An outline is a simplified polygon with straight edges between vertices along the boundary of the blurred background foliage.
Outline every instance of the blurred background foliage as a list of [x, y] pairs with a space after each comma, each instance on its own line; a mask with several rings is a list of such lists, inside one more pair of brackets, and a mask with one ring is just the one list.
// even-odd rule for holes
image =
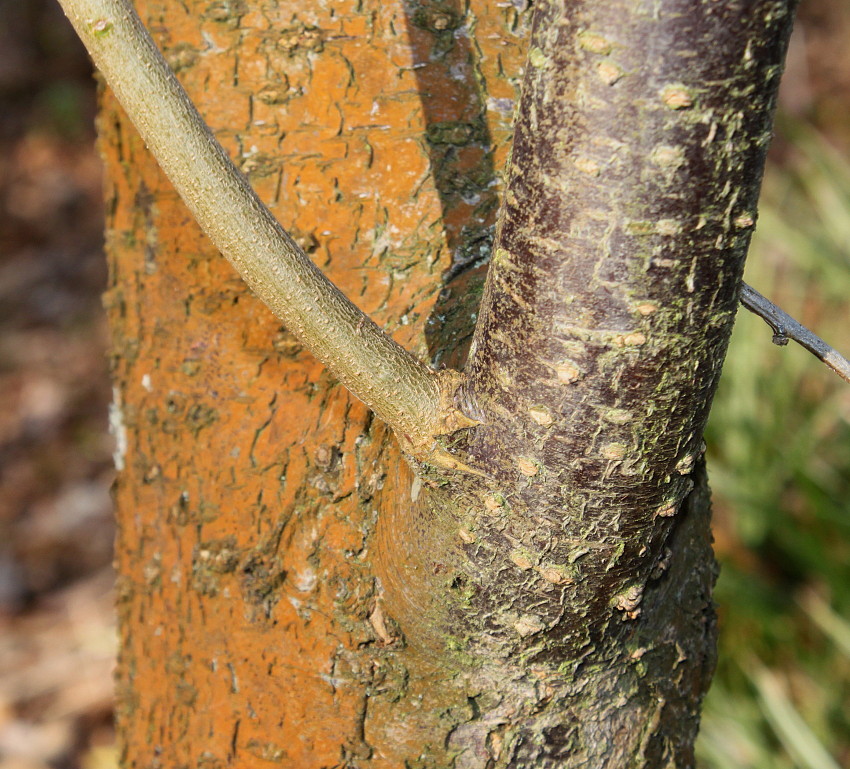
[[[112, 475], [106, 417], [110, 391], [104, 358], [106, 338], [99, 298], [105, 284], [99, 166], [93, 149], [94, 83], [86, 60], [53, 0], [0, 0], [0, 769], [105, 769], [116, 766], [111, 717], [111, 659], [114, 654], [110, 554], [113, 532], [107, 494]], [[850, 766], [850, 388], [798, 346], [772, 346], [770, 329], [759, 319], [741, 310], [706, 438], [715, 504], [715, 536], [722, 568], [716, 594], [721, 621], [720, 666], [706, 705], [698, 755], [702, 769], [833, 769]], [[846, 354], [850, 354], [850, 8], [847, 0], [802, 0], [783, 86], [777, 133], [766, 174], [758, 227], [748, 263], [747, 281]]]
[[93, 769], [101, 758], [114, 756], [111, 672], [115, 650], [111, 566], [113, 531], [109, 494], [113, 474], [106, 416], [110, 392], [105, 356], [106, 334], [100, 299], [107, 278], [102, 246], [101, 168], [94, 147], [95, 90], [89, 63], [54, 0], [0, 0], [0, 768], [5, 769]]
[[[715, 538], [722, 569], [715, 596], [721, 619], [720, 665], [708, 700], [699, 748], [704, 766], [728, 769], [741, 767], [829, 769], [850, 765], [850, 479], [850, 387], [799, 346], [773, 347], [771, 329], [759, 318], [740, 311], [706, 437], [715, 507]], [[766, 173], [757, 233], [748, 260], [747, 281], [847, 354], [850, 342], [850, 164], [824, 137], [796, 119], [782, 118], [783, 158]]]
[[[716, 592], [721, 632], [718, 671], [706, 704], [697, 753], [704, 769], [836, 769], [850, 766], [850, 387], [799, 346], [772, 346], [770, 327], [743, 309], [739, 314], [706, 437], [715, 508], [715, 537], [721, 572]], [[850, 35], [850, 4], [844, 0], [802, 0], [782, 89], [776, 136], [765, 176], [757, 230], [748, 259], [746, 281], [850, 357]]]

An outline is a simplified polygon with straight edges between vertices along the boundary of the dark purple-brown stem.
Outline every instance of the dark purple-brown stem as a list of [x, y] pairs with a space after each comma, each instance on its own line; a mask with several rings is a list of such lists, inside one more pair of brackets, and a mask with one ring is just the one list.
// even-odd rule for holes
[[[475, 337], [466, 370], [463, 410], [483, 423], [448, 448], [487, 477], [465, 479], [466, 496], [458, 503], [458, 480], [447, 493], [436, 483], [417, 498], [405, 536], [417, 573], [450, 580], [456, 598], [427, 615], [426, 600], [415, 605], [427, 647], [443, 617], [451, 643], [481, 665], [474, 680], [482, 722], [453, 737], [471, 755], [497, 731], [503, 746], [497, 767], [691, 767], [700, 703], [714, 669], [715, 629], [711, 595], [715, 574], [702, 458], [702, 435], [736, 313], [738, 289], [751, 234], [794, 3], [790, 0], [539, 0], [516, 129], [509, 182]], [[416, 644], [416, 619], [410, 620], [410, 639]]]

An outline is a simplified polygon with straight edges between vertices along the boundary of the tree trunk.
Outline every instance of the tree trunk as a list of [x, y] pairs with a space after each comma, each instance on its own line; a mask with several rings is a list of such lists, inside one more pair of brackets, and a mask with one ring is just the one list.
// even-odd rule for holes
[[528, 43], [531, 9], [527, 2], [355, 0], [334, 3], [144, 0], [137, 9], [216, 135], [284, 225], [339, 287], [405, 347], [433, 364], [462, 365], [475, 323], [485, 257], [495, 254], [458, 404], [481, 425], [442, 440], [462, 469], [448, 470], [404, 459], [392, 434], [333, 379], [248, 290], [207, 242], [107, 91], [99, 125], [107, 171], [109, 287], [106, 297], [113, 333], [121, 648], [118, 672], [118, 718], [126, 767], [457, 767], [691, 766], [700, 702], [714, 666], [713, 560], [700, 439], [731, 327], [790, 18], [789, 2], [539, 2], [505, 208], [493, 245], [497, 200]]

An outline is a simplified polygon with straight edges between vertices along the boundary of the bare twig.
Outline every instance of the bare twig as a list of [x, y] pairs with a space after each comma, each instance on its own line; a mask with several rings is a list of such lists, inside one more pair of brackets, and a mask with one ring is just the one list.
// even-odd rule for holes
[[850, 362], [833, 348], [750, 286], [744, 282], [739, 300], [745, 308], [762, 318], [773, 330], [773, 343], [782, 346], [786, 345], [790, 339], [799, 344], [821, 360], [844, 380], [850, 383]]

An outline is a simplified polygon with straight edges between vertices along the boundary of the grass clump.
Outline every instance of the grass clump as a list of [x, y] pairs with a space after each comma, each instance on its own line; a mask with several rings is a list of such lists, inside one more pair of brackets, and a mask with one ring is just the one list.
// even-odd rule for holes
[[[716, 592], [721, 618], [720, 662], [714, 686], [707, 699], [697, 756], [703, 769], [833, 769], [850, 765], [850, 402], [850, 387], [807, 352], [792, 343], [784, 349], [771, 344], [771, 330], [759, 319], [743, 310], [738, 317], [707, 435], [710, 474], [715, 497], [717, 547], [722, 569]], [[746, 281], [848, 356], [850, 352], [850, 164], [818, 135], [791, 125], [782, 164], [767, 167], [758, 226], [749, 257]]]

